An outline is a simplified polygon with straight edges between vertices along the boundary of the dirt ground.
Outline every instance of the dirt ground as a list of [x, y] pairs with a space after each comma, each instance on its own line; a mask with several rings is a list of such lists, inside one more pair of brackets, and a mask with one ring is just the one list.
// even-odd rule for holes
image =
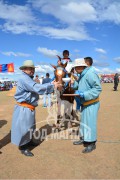
[[[13, 97], [7, 96], [8, 92], [0, 92], [0, 145], [1, 149], [0, 160], [0, 179], [120, 179], [120, 84], [117, 92], [113, 91], [113, 84], [103, 84], [103, 90], [100, 97], [101, 104], [99, 112], [98, 123], [98, 139], [97, 146], [96, 150], [91, 153], [87, 154], [83, 154], [82, 151], [85, 148], [82, 146], [73, 146], [73, 139], [79, 138], [69, 134], [68, 138], [55, 139], [51, 138], [52, 134], [49, 132], [46, 140], [42, 141], [40, 145], [32, 149], [33, 154], [34, 152], [34, 157], [26, 157], [19, 152], [18, 148], [14, 145], [10, 143], [10, 136], [11, 122], [13, 110], [15, 102]], [[43, 129], [45, 128], [49, 129], [50, 128], [48, 124], [49, 122], [44, 120], [50, 115], [46, 108], [42, 108], [40, 104], [36, 110], [36, 114], [37, 128]], [[50, 111], [52, 114], [52, 107]]]

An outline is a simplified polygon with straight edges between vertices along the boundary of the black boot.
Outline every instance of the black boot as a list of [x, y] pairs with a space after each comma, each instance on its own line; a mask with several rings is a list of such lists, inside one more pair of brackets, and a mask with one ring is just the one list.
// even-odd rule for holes
[[31, 152], [30, 151], [27, 147], [26, 145], [22, 145], [24, 146], [20, 146], [19, 149], [23, 155], [24, 154], [26, 156], [27, 156], [31, 157], [35, 155]]
[[96, 144], [94, 143], [90, 144], [81, 152], [84, 153], [89, 153], [96, 149]]
[[31, 157], [35, 155], [31, 152], [30, 151], [29, 149], [24, 149], [26, 150], [21, 150], [21, 153], [25, 155], [26, 156], [28, 156]]
[[75, 141], [74, 140], [73, 145], [80, 145], [84, 144], [84, 141], [83, 136], [82, 138], [81, 136], [79, 141]]

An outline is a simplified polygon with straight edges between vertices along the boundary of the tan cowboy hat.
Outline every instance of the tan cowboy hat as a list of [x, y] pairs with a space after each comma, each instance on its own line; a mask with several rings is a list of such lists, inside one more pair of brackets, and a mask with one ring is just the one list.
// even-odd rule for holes
[[18, 69], [22, 70], [26, 68], [26, 67], [30, 67], [35, 68], [34, 64], [32, 60], [26, 60], [22, 63], [24, 64]]
[[86, 64], [84, 59], [82, 59], [78, 58], [80, 59], [75, 59], [75, 64], [74, 62], [73, 67], [76, 67], [83, 66], [87, 67], [89, 65]]

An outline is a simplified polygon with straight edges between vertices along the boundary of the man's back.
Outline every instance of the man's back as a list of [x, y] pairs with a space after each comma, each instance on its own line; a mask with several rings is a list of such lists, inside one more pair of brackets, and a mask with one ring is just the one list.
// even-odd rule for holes
[[43, 79], [42, 84], [49, 83], [51, 80], [51, 78], [47, 77]]

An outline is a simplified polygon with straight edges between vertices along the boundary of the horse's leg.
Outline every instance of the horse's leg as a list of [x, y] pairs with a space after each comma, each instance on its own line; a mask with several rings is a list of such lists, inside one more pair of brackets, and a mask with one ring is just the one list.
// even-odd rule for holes
[[74, 120], [74, 113], [73, 106], [73, 102], [72, 104], [72, 108], [71, 112], [72, 120]]
[[59, 128], [59, 123], [61, 116], [61, 102], [60, 93], [57, 89], [56, 91], [57, 99], [57, 116], [55, 124], [56, 129], [57, 128]]
[[63, 101], [64, 103], [64, 112], [63, 119], [61, 123], [62, 125], [64, 123], [65, 128], [71, 128], [72, 127], [71, 123], [72, 117], [71, 113], [72, 109], [72, 105], [69, 101], [65, 100]]
[[58, 111], [57, 112], [57, 116], [61, 116], [61, 102], [60, 93], [57, 89], [57, 105]]
[[66, 116], [68, 113], [68, 102], [66, 100], [62, 100], [62, 102], [64, 105], [64, 109], [63, 116], [61, 120], [60, 127], [61, 128], [64, 123], [65, 130], [67, 128], [68, 120], [66, 117]]
[[72, 115], [72, 111], [73, 107], [72, 103], [69, 103], [69, 104], [68, 108], [69, 106], [68, 110], [68, 114], [70, 118], [68, 124], [68, 128], [72, 128], [72, 121], [71, 123], [73, 116]]
[[63, 115], [61, 119], [61, 121], [59, 125], [60, 129], [65, 121], [65, 110], [66, 112], [65, 108], [66, 109], [65, 101], [63, 100], [60, 101], [64, 104], [64, 110]]

